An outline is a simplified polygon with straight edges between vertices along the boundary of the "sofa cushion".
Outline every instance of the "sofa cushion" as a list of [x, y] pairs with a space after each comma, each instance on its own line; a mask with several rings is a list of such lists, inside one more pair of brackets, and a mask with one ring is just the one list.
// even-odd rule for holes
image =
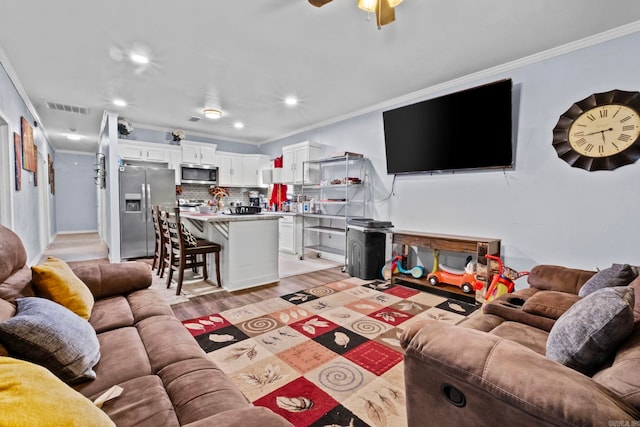
[[76, 276], [68, 265], [62, 260], [53, 257], [49, 257], [45, 263], [32, 267], [33, 277], [33, 282], [39, 294], [60, 304], [66, 307], [84, 319], [89, 319], [94, 302], [94, 298], [87, 286]]
[[25, 267], [15, 271], [12, 275], [5, 279], [0, 285], [0, 299], [12, 302], [19, 298], [24, 297], [36, 296], [32, 283], [32, 273], [30, 268], [25, 266]]
[[637, 277], [637, 275], [628, 264], [613, 264], [612, 266], [598, 272], [585, 283], [580, 289], [578, 293], [579, 297], [584, 297], [597, 290], [607, 287], [622, 286], [626, 286]]
[[545, 356], [547, 339], [549, 334], [545, 331], [521, 323], [508, 321], [499, 325], [490, 332], [492, 334], [508, 340], [519, 343], [541, 355]]
[[125, 327], [97, 334], [102, 354], [101, 360], [94, 368], [97, 377], [93, 382], [88, 382], [75, 386], [76, 390], [88, 397], [105, 391], [112, 386], [134, 378], [151, 374], [151, 368], [145, 348], [135, 327]]
[[526, 300], [522, 307], [523, 311], [534, 315], [541, 316], [552, 319], [557, 319], [563, 314], [581, 298], [574, 294], [564, 292], [552, 291], [540, 291]]
[[25, 248], [17, 234], [11, 230], [3, 226], [0, 226], [0, 254], [3, 254], [0, 258], [0, 282], [4, 282], [9, 277], [17, 270], [21, 269], [26, 264], [27, 256]]
[[527, 277], [527, 281], [530, 286], [542, 290], [551, 290], [576, 294], [585, 282], [595, 274], [595, 272], [552, 265], [544, 265], [540, 264], [533, 267]]
[[[101, 409], [119, 426], [154, 427], [176, 427], [180, 426], [172, 404], [159, 377], [155, 375], [146, 375], [123, 382], [118, 385], [124, 390], [121, 395], [104, 403]], [[95, 401], [99, 394], [89, 397]]]
[[634, 329], [630, 335], [619, 348], [616, 354], [612, 365], [601, 370], [593, 376], [593, 380], [611, 390], [621, 399], [640, 410], [640, 369], [638, 369], [638, 362], [640, 359], [640, 323], [636, 323]]
[[12, 354], [41, 365], [47, 368], [64, 381], [68, 383], [75, 383], [95, 378], [95, 373], [92, 368], [98, 361], [100, 357], [100, 348], [95, 332], [89, 323], [85, 321], [64, 307], [52, 301], [36, 297], [29, 297], [17, 300], [17, 314], [12, 318], [0, 324], [0, 339]]
[[559, 318], [551, 330], [547, 342], [547, 357], [583, 373], [590, 375], [603, 365], [616, 351], [621, 342], [632, 332], [634, 320], [633, 314], [634, 298], [634, 289], [629, 287], [614, 287], [601, 289], [590, 294], [578, 302]]
[[97, 333], [124, 327], [133, 326], [134, 322], [133, 315], [130, 307], [126, 298], [122, 296], [117, 296], [98, 300], [96, 301], [89, 321]]
[[2, 417], [0, 424], [8, 426], [66, 426], [70, 427], [115, 426], [106, 414], [95, 406], [92, 402], [62, 382], [46, 369], [40, 366], [28, 362], [6, 357], [0, 357], [0, 399], [2, 410]]

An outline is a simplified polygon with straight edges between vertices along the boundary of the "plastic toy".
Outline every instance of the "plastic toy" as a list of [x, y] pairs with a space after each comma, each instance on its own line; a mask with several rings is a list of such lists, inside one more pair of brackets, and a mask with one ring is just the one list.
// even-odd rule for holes
[[398, 273], [409, 274], [413, 277], [417, 279], [423, 277], [426, 273], [426, 269], [422, 266], [418, 265], [410, 269], [404, 269], [402, 266], [402, 256], [397, 255], [393, 257], [390, 265], [385, 265], [382, 269], [382, 275], [385, 280], [390, 279], [393, 273]]
[[[521, 277], [528, 275], [529, 271], [518, 272], [508, 267], [506, 267], [500, 258], [492, 255], [486, 255], [486, 258], [496, 261], [499, 266], [499, 273], [494, 275], [485, 295], [485, 302], [489, 302], [498, 297], [507, 293], [513, 293], [515, 286], [514, 281]], [[480, 285], [480, 289], [475, 290], [481, 290], [481, 283]]]
[[439, 251], [434, 249], [434, 262], [433, 271], [427, 277], [428, 282], [433, 286], [436, 286], [441, 283], [460, 287], [464, 293], [469, 293], [473, 292], [476, 284], [476, 277], [474, 265], [471, 261], [472, 260], [471, 256], [467, 257], [464, 270], [459, 270], [439, 263]]

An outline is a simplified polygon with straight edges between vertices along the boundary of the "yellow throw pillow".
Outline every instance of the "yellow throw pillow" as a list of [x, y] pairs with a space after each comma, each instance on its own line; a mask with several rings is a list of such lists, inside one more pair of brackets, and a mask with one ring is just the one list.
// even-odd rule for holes
[[24, 427], [57, 426], [73, 427], [116, 426], [103, 411], [99, 409], [88, 399], [81, 394], [65, 384], [45, 368], [28, 362], [6, 357], [0, 357], [0, 426]]
[[94, 303], [94, 298], [86, 284], [79, 279], [65, 262], [59, 259], [50, 256], [45, 263], [32, 267], [32, 280], [37, 290], [40, 295], [62, 305], [76, 314], [85, 319], [89, 319]]

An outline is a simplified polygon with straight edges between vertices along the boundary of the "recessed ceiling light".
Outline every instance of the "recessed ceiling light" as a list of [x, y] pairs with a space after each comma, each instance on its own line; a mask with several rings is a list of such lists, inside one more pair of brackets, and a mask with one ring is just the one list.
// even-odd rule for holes
[[290, 106], [294, 106], [297, 105], [298, 101], [298, 99], [292, 96], [288, 96], [290, 97], [286, 97], [284, 101], [286, 105]]
[[120, 107], [124, 107], [127, 106], [127, 102], [121, 99], [115, 99], [111, 102], [115, 105]]
[[81, 135], [73, 134], [68, 134], [67, 137], [67, 139], [74, 141], [78, 141], [82, 139], [82, 137]]
[[204, 108], [203, 113], [206, 118], [213, 119], [219, 119], [222, 117], [222, 113], [220, 110], [214, 109], [205, 109]]
[[132, 61], [139, 64], [146, 64], [149, 62], [149, 58], [146, 56], [139, 53], [137, 53], [131, 52], [129, 58], [130, 56], [131, 61]]
[[243, 129], [244, 127], [244, 123], [243, 123], [239, 121], [238, 121], [234, 123], [234, 128], [239, 129]]

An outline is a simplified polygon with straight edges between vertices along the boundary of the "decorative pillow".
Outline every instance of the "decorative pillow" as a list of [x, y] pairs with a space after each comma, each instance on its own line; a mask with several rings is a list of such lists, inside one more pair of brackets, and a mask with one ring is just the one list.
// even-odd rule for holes
[[62, 305], [75, 313], [85, 319], [89, 319], [94, 303], [94, 299], [88, 287], [76, 276], [68, 265], [64, 261], [50, 256], [44, 264], [32, 267], [33, 276], [32, 280], [39, 294]]
[[184, 243], [188, 246], [192, 246], [193, 247], [197, 246], [197, 240], [189, 230], [181, 223], [181, 227], [182, 233], [184, 239]]
[[632, 331], [634, 322], [634, 289], [630, 287], [610, 287], [601, 289], [590, 294], [575, 304], [557, 320], [550, 332], [547, 340], [546, 353], [547, 358], [558, 362], [585, 374], [589, 375], [593, 373], [607, 361], [616, 351], [618, 347]]
[[91, 401], [70, 387], [65, 384], [44, 368], [28, 362], [6, 357], [0, 357], [0, 402], [2, 402], [2, 417], [0, 424], [10, 426], [76, 426], [81, 427], [116, 426], [106, 414], [95, 406]]
[[637, 275], [628, 264], [613, 264], [612, 266], [597, 273], [584, 284], [580, 289], [578, 293], [579, 296], [584, 297], [597, 290], [607, 287], [622, 286], [626, 286], [637, 277]]
[[95, 378], [95, 373], [92, 369], [100, 358], [99, 344], [95, 331], [89, 323], [64, 307], [47, 299], [35, 297], [28, 297], [17, 300], [17, 314], [12, 318], [0, 324], [0, 339], [12, 355], [44, 366], [65, 382], [72, 384]]

